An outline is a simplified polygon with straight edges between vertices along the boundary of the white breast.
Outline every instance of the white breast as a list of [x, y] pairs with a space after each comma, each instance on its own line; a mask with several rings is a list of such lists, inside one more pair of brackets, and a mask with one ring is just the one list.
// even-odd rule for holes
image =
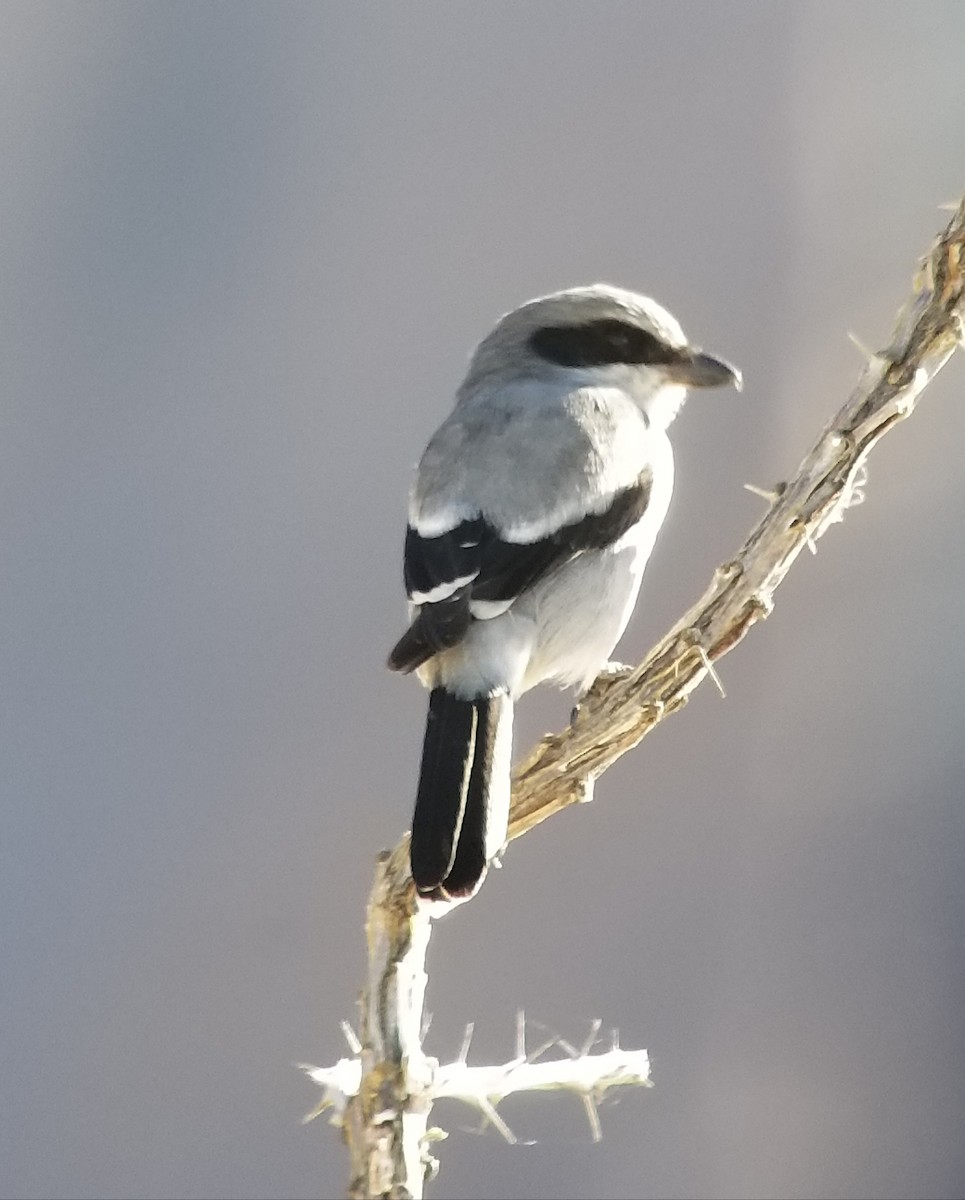
[[669, 442], [664, 436], [658, 443], [650, 501], [642, 519], [611, 548], [584, 553], [546, 578], [514, 606], [520, 615], [531, 615], [538, 631], [520, 691], [524, 691], [545, 680], [586, 688], [609, 659], [631, 616], [638, 596], [642, 576], [669, 505], [673, 484], [673, 460]]

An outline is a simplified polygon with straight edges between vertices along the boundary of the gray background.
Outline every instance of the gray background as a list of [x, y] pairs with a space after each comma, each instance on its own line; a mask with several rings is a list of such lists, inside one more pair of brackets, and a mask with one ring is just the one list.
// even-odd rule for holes
[[[883, 345], [916, 263], [965, 181], [965, 9], [959, 4], [30, 4], [0, 8], [0, 369], [2, 373], [0, 715], [3, 833], [0, 848], [0, 1190], [5, 1196], [286, 1197], [340, 1194], [346, 1154], [327, 1125], [299, 1126], [316, 1093], [292, 1063], [335, 1061], [363, 974], [362, 912], [375, 856], [408, 823], [425, 701], [417, 685], [385, 673], [383, 655], [403, 626], [399, 550], [410, 471], [457, 384], [470, 348], [502, 311], [544, 290], [602, 279], [654, 293], [695, 338], [743, 367], [747, 390], [694, 397], [677, 424], [678, 490], [620, 656], [636, 659], [698, 593], [761, 512], [743, 482], [771, 483], [790, 471], [861, 369], [846, 331]], [[653, 1055], [656, 1087], [604, 1110], [604, 1143], [594, 1147], [576, 1099], [543, 1097], [506, 1104], [505, 1116], [530, 1147], [509, 1148], [456, 1105], [434, 1114], [451, 1132], [435, 1197], [958, 1196], [965, 1194], [965, 882], [960, 865], [964, 840], [965, 357], [960, 356], [872, 460], [869, 496], [787, 579], [773, 617], [722, 665], [726, 703], [710, 687], [600, 783], [596, 805], [563, 815], [517, 844], [476, 901], [438, 926], [430, 951], [431, 1053], [453, 1054], [465, 1020], [477, 1021], [477, 1061], [510, 1055], [516, 1007], [575, 1041], [596, 1015]], [[520, 744], [565, 720], [570, 698], [547, 692], [524, 706]]]

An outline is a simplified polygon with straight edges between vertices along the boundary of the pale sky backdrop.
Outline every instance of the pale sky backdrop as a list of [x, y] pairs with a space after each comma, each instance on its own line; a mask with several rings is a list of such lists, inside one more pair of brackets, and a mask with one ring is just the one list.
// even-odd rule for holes
[[[965, 183], [965, 7], [960, 3], [83, 3], [0, 5], [0, 596], [0, 1193], [5, 1197], [335, 1197], [346, 1186], [347, 1156], [332, 1128], [298, 1124], [317, 1092], [292, 1064], [334, 1062], [363, 977], [362, 915], [375, 855], [407, 827], [421, 741], [424, 693], [382, 666], [404, 619], [399, 559], [410, 470], [449, 403], [472, 346], [504, 310], [546, 290], [601, 279], [651, 293], [674, 310], [693, 339], [741, 366], [747, 389], [695, 396], [675, 426], [678, 488], [620, 656], [635, 660], [694, 598], [759, 515], [761, 502], [742, 487], [784, 478], [858, 376], [861, 360], [846, 333], [883, 345], [921, 254]], [[505, 1116], [527, 1146], [509, 1147], [457, 1105], [439, 1106], [442, 1197], [962, 1197], [965, 1185], [965, 354], [872, 458], [868, 500], [792, 570], [771, 619], [721, 665], [727, 701], [708, 688], [600, 782], [595, 805], [563, 814], [515, 845], [476, 901], [439, 924], [430, 949], [430, 1053], [453, 1055], [465, 1021], [476, 1021], [476, 1062], [510, 1055], [516, 1008], [576, 1041], [596, 1015], [653, 1055], [655, 1088], [606, 1107], [596, 1147], [575, 1098], [538, 1097], [506, 1105]], [[547, 691], [523, 705], [519, 747], [566, 719], [571, 699]]]

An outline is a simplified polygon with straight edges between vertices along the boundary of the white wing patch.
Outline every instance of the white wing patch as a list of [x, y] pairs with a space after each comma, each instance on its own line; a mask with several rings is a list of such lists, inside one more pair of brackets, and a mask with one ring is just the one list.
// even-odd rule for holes
[[413, 591], [410, 596], [411, 603], [418, 605], [438, 603], [448, 598], [461, 588], [472, 582], [477, 577], [478, 571], [452, 580], [444, 581], [426, 592]]

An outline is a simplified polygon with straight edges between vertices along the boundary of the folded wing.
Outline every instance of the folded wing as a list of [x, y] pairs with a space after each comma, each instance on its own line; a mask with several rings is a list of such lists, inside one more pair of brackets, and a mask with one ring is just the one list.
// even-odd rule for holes
[[640, 521], [646, 510], [651, 492], [652, 472], [647, 468], [629, 485], [604, 498], [604, 506], [530, 541], [513, 541], [480, 514], [463, 519], [444, 532], [427, 537], [411, 524], [406, 533], [404, 560], [405, 583], [409, 599], [415, 610], [412, 624], [389, 654], [388, 665], [393, 671], [412, 672], [439, 652], [455, 646], [464, 638], [474, 620], [490, 619], [508, 610], [521, 594], [554, 570], [579, 554], [612, 546]]

